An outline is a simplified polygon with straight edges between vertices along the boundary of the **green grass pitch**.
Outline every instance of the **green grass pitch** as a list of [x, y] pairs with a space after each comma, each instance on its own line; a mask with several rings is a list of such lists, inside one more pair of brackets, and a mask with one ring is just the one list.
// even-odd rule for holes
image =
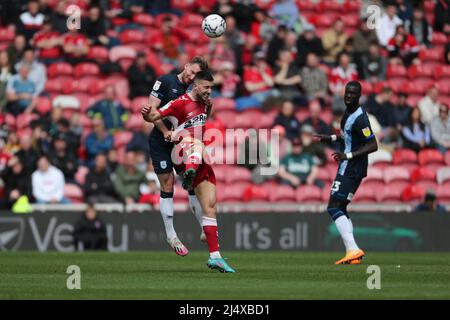
[[[65, 254], [61, 253], [42, 253], [30, 252], [0, 253], [0, 299], [219, 299], [421, 299], [450, 299], [450, 253], [369, 253], [362, 265], [333, 265], [334, 261], [341, 257], [341, 253], [269, 252], [228, 252], [226, 255], [230, 264], [236, 268], [237, 274], [223, 274], [206, 268], [206, 252], [192, 252], [186, 257], [179, 257], [169, 252], [100, 253], [94, 252]], [[69, 290], [65, 287], [68, 276], [66, 272], [68, 265], [78, 265], [81, 269], [81, 290]], [[366, 285], [369, 275], [366, 268], [370, 265], [378, 265], [381, 269], [381, 290], [369, 290]]]

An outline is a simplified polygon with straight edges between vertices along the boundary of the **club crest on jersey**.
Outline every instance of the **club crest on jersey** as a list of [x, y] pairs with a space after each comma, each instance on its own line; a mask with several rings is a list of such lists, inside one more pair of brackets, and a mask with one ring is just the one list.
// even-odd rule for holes
[[371, 131], [369, 127], [365, 127], [367, 128], [362, 129], [363, 134], [365, 137], [369, 137], [371, 135]]
[[161, 85], [161, 81], [158, 80], [154, 83], [153, 90], [157, 90], [159, 89]]
[[166, 169], [167, 167], [167, 162], [165, 161], [160, 161], [160, 165], [161, 169]]

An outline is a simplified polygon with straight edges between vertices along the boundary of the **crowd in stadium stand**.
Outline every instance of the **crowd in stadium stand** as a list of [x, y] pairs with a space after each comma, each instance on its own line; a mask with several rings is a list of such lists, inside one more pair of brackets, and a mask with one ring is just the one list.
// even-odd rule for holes
[[[0, 2], [0, 152], [1, 198], [3, 207], [12, 208], [24, 195], [31, 203], [112, 202], [157, 204], [159, 196], [158, 182], [149, 159], [147, 137], [153, 126], [144, 122], [139, 113], [157, 77], [167, 72], [179, 72], [192, 57], [198, 55], [207, 58], [215, 79], [213, 92], [214, 112], [207, 126], [223, 130], [230, 128], [274, 128], [282, 138], [280, 146], [280, 171], [272, 176], [261, 176], [261, 166], [245, 164], [241, 166], [216, 166], [219, 188], [233, 184], [231, 192], [219, 192], [219, 201], [324, 201], [336, 169], [328, 154], [339, 146], [333, 144], [325, 148], [312, 143], [312, 133], [331, 134], [340, 133], [340, 118], [344, 112], [343, 89], [348, 81], [359, 80], [363, 87], [362, 103], [369, 113], [372, 126], [382, 149], [371, 157], [367, 188], [362, 187], [360, 199], [371, 202], [391, 200], [405, 201], [421, 199], [429, 187], [434, 188], [439, 199], [450, 200], [450, 0], [351, 0], [256, 0], [198, 0], [194, 1], [172, 0], [147, 1], [143, 0], [18, 0]], [[227, 30], [223, 37], [208, 39], [200, 28], [201, 21], [208, 13], [217, 13], [226, 18]], [[80, 27], [68, 31], [66, 8], [75, 3], [83, 13]], [[372, 28], [373, 18], [367, 8], [377, 4], [381, 10], [378, 29]], [[267, 193], [274, 185], [279, 192]], [[242, 143], [252, 143], [248, 137]], [[408, 175], [401, 177], [404, 168]]]

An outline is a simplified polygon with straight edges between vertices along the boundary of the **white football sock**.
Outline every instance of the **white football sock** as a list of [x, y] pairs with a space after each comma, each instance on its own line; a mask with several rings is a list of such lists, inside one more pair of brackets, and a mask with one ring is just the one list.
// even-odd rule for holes
[[202, 227], [202, 225], [203, 213], [201, 205], [196, 195], [190, 195], [188, 196], [189, 200], [189, 205], [192, 212], [195, 216], [198, 221], [201, 229]]
[[219, 251], [215, 251], [210, 253], [210, 258], [213, 259], [218, 259], [222, 258], [220, 253]]
[[354, 250], [358, 250], [359, 248], [356, 243], [354, 239], [353, 232], [353, 226], [351, 220], [349, 220], [344, 214], [337, 219], [335, 221], [336, 226], [342, 238], [347, 251]]
[[176, 232], [173, 225], [173, 198], [161, 198], [160, 196], [160, 211], [165, 227], [166, 235], [168, 239], [172, 239], [177, 236]]

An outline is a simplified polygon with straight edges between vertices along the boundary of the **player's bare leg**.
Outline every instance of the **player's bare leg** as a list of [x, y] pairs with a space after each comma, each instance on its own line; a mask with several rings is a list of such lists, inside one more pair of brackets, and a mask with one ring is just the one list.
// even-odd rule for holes
[[216, 186], [210, 182], [206, 180], [202, 182], [195, 188], [195, 192], [203, 209], [204, 216], [203, 217], [203, 228], [207, 241], [209, 250], [210, 258], [208, 259], [207, 266], [212, 269], [216, 269], [222, 272], [233, 273], [236, 271], [230, 267], [220, 254], [218, 238], [218, 229], [216, 215]]
[[164, 224], [168, 243], [173, 249], [176, 254], [182, 256], [186, 256], [189, 252], [188, 250], [179, 239], [174, 228], [173, 221], [174, 212], [173, 207], [173, 203], [174, 181], [175, 177], [173, 172], [157, 174], [159, 180], [161, 188], [160, 203], [160, 211]]

